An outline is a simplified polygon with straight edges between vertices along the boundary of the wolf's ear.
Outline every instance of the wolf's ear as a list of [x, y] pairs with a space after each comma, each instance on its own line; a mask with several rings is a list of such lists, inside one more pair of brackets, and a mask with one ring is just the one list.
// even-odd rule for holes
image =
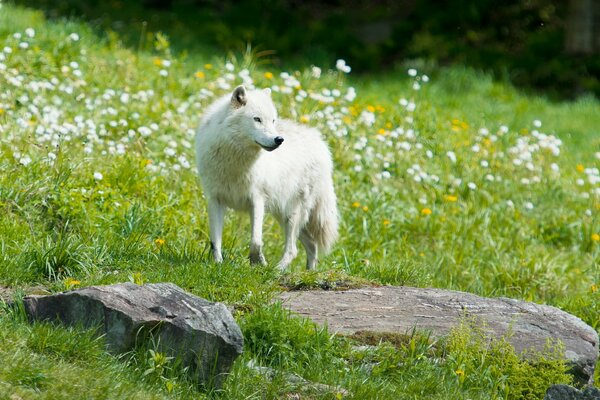
[[247, 104], [246, 90], [244, 86], [240, 85], [234, 89], [231, 100], [231, 103], [234, 108], [239, 108]]
[[262, 90], [266, 93], [266, 94], [270, 96], [272, 92], [270, 88], [266, 88]]

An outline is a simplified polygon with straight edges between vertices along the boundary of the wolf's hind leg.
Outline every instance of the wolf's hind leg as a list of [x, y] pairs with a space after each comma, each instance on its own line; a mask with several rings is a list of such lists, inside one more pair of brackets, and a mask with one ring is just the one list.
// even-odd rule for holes
[[306, 250], [307, 260], [306, 266], [308, 270], [314, 269], [318, 261], [318, 247], [316, 243], [307, 230], [303, 228], [300, 233], [299, 237], [301, 242]]
[[251, 237], [249, 258], [251, 263], [256, 264], [266, 265], [267, 263], [262, 251], [262, 234], [264, 214], [264, 201], [260, 198], [255, 200], [251, 210]]

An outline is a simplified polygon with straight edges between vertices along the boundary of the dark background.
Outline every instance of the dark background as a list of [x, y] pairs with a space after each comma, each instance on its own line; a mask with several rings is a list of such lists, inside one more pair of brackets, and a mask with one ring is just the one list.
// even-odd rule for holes
[[51, 18], [70, 17], [86, 19], [101, 32], [115, 32], [128, 45], [139, 48], [151, 46], [152, 41], [145, 38], [159, 31], [169, 35], [174, 51], [221, 55], [228, 51], [241, 52], [250, 46], [257, 57], [281, 68], [311, 64], [330, 66], [339, 58], [344, 58], [353, 68], [353, 74], [389, 72], [410, 64], [432, 67], [460, 64], [491, 72], [499, 79], [505, 79], [528, 91], [543, 92], [552, 97], [573, 98], [585, 94], [600, 95], [600, 0], [507, 0], [503, 1], [471, 0], [428, 1], [424, 0], [327, 1], [273, 0], [129, 0], [84, 1], [72, 0], [29, 0], [16, 2], [43, 10]]

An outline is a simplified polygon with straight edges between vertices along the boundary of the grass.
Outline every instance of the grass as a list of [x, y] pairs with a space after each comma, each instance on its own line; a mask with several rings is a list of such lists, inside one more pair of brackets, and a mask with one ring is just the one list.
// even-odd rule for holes
[[[3, 3], [0, 19], [0, 88], [0, 284], [20, 290], [39, 285], [54, 291], [95, 284], [170, 281], [199, 296], [233, 305], [248, 346], [222, 391], [208, 392], [196, 388], [175, 364], [146, 348], [117, 359], [104, 353], [101, 342], [85, 332], [43, 324], [27, 324], [20, 313], [6, 309], [0, 312], [0, 358], [0, 398], [76, 398], [86, 392], [86, 398], [411, 398], [538, 399], [547, 385], [570, 380], [552, 347], [533, 364], [522, 363], [502, 338], [489, 345], [475, 326], [458, 330], [446, 341], [434, 343], [418, 331], [393, 344], [383, 340], [365, 347], [357, 339], [333, 337], [329, 331], [292, 316], [272, 300], [284, 288], [345, 288], [367, 283], [427, 286], [462, 290], [485, 296], [505, 296], [554, 305], [574, 314], [599, 331], [600, 185], [597, 171], [600, 149], [598, 101], [589, 97], [565, 104], [529, 97], [483, 73], [458, 67], [435, 69], [414, 61], [415, 73], [353, 78], [324, 65], [319, 78], [308, 60], [306, 69], [285, 74], [263, 67], [252, 52], [225, 58], [198, 53], [187, 59], [171, 53], [169, 39], [157, 34], [153, 51], [131, 51], [112, 34], [99, 35], [79, 21], [46, 21], [39, 12]], [[193, 167], [193, 133], [204, 108], [231, 86], [242, 83], [244, 75], [258, 87], [277, 87], [273, 95], [281, 114], [320, 128], [331, 147], [336, 167], [335, 180], [342, 222], [339, 242], [315, 272], [303, 272], [303, 254], [282, 277], [273, 266], [258, 267], [248, 264], [249, 217], [231, 213], [226, 219], [223, 266], [215, 265], [209, 256], [206, 206]], [[265, 228], [266, 257], [275, 262], [282, 248], [281, 232], [273, 219], [267, 218]], [[327, 385], [326, 389], [286, 382], [286, 373]], [[249, 361], [275, 369], [272, 378], [256, 372]]]

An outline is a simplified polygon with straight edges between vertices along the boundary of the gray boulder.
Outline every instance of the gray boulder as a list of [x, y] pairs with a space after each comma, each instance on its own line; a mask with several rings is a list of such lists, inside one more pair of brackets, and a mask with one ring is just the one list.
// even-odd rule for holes
[[549, 388], [544, 396], [544, 400], [600, 400], [600, 389], [593, 387], [587, 387], [581, 391], [567, 385], [561, 384], [559, 385], [554, 385]]
[[285, 292], [280, 297], [285, 307], [320, 324], [327, 324], [331, 331], [346, 334], [353, 334], [359, 332], [406, 333], [415, 328], [430, 332], [433, 338], [447, 335], [453, 327], [457, 326], [466, 315], [485, 322], [485, 328], [491, 335], [499, 337], [511, 333], [510, 342], [518, 353], [528, 350], [542, 351], [549, 339], [558, 339], [564, 344], [565, 350], [564, 356], [571, 366], [573, 375], [580, 384], [592, 382], [595, 365], [598, 358], [598, 333], [578, 318], [554, 307], [505, 298], [485, 298], [462, 292], [448, 290], [384, 286], [338, 291], [319, 291]]
[[223, 304], [210, 302], [187, 293], [174, 284], [166, 283], [139, 285], [125, 283], [107, 286], [94, 286], [48, 296], [26, 296], [23, 301], [26, 312], [30, 320], [50, 320], [59, 321], [67, 325], [98, 329], [98, 333], [104, 335], [108, 350], [113, 353], [121, 353], [129, 351], [136, 345], [152, 336], [160, 351], [180, 359], [183, 365], [188, 367], [201, 384], [219, 387], [237, 357], [243, 352], [243, 337], [241, 331], [229, 311]]

